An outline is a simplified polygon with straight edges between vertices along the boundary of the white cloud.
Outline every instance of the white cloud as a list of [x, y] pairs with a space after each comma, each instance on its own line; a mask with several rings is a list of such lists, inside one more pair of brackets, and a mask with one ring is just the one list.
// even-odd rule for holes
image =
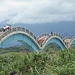
[[74, 21], [75, 17], [75, 0], [0, 0], [0, 23], [6, 21], [8, 22], [6, 23], [29, 23], [27, 24], [40, 23], [52, 22], [65, 21]]

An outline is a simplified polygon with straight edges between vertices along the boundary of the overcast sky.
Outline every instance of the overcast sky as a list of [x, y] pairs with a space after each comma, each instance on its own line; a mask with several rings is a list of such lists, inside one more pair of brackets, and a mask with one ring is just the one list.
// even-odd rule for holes
[[74, 21], [75, 19], [75, 0], [0, 0], [0, 23], [4, 22], [9, 23], [14, 23], [12, 24], [19, 23], [33, 24], [40, 23], [44, 23], [53, 22], [68, 21]]

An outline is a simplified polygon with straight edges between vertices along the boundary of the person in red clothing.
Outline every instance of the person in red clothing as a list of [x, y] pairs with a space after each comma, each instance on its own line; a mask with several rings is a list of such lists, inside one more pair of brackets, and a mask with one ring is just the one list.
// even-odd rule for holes
[[11, 30], [11, 24], [9, 27], [9, 30]]

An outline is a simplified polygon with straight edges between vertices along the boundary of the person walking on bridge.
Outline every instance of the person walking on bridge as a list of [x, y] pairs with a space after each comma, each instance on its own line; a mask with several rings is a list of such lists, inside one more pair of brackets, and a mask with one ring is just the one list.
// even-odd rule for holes
[[8, 31], [9, 29], [9, 25], [7, 23], [6, 27]]
[[6, 28], [4, 25], [3, 30], [5, 33]]
[[51, 35], [53, 35], [53, 32], [51, 32]]
[[11, 30], [11, 24], [9, 27], [9, 30]]

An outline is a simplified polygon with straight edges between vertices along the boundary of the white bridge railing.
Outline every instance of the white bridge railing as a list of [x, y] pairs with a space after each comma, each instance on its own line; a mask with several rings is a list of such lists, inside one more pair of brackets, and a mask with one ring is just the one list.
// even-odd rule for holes
[[48, 33], [45, 33], [41, 34], [39, 37], [38, 35], [37, 42], [40, 38], [49, 36], [49, 34]]
[[[34, 40], [38, 45], [40, 48], [44, 46], [50, 37], [51, 38], [53, 36], [59, 37], [64, 44], [64, 40], [66, 39], [63, 39], [60, 35], [56, 33], [50, 34], [45, 33], [41, 35], [37, 38], [32, 34], [34, 33], [32, 33], [28, 30], [24, 28], [20, 27], [15, 27], [17, 28], [12, 28], [12, 29], [5, 32], [4, 32], [0, 32], [4, 34], [0, 35], [0, 42], [2, 39], [3, 38], [11, 33], [19, 31], [25, 32], [25, 33], [29, 34], [29, 37], [30, 35], [33, 40], [34, 38]], [[42, 38], [43, 37], [47, 37], [45, 41], [41, 44], [38, 42], [40, 38]], [[70, 43], [74, 38], [75, 40], [75, 37], [72, 37]], [[2, 31], [2, 29], [0, 30]]]
[[[63, 40], [63, 38], [58, 34], [56, 33], [52, 33], [54, 34], [49, 35], [46, 40], [42, 43], [42, 47], [45, 43], [46, 45], [47, 40], [53, 36], [56, 36]], [[63, 41], [63, 42], [64, 42], [65, 41]]]
[[12, 28], [12, 29], [2, 33], [4, 34], [0, 36], [0, 40], [9, 34], [13, 32], [22, 31], [28, 34], [34, 38], [36, 41], [36, 37], [28, 30], [24, 28], [20, 27], [15, 27], [17, 28]]

